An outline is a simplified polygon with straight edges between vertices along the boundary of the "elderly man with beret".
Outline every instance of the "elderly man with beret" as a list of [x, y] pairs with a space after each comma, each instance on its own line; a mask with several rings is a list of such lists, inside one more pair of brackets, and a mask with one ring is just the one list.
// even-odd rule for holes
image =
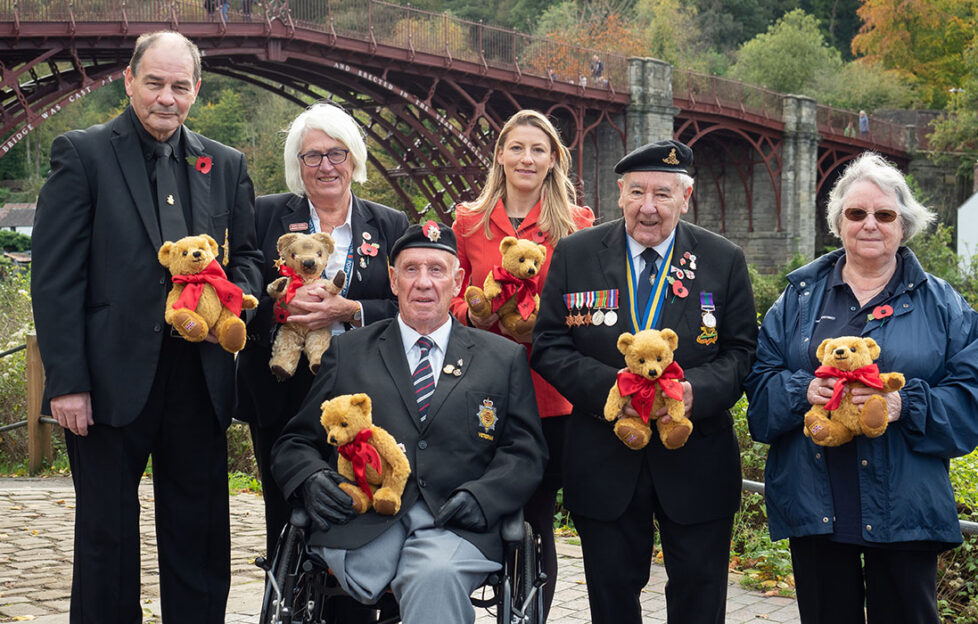
[[[450, 227], [432, 221], [410, 226], [391, 248], [390, 283], [399, 305], [398, 316], [334, 338], [302, 409], [290, 422], [272, 451], [272, 471], [287, 498], [302, 502], [314, 522], [309, 546], [326, 562], [345, 590], [365, 604], [374, 604], [388, 586], [399, 603], [403, 623], [474, 622], [475, 613], [468, 597], [490, 573], [499, 569], [503, 552], [500, 531], [501, 518], [522, 508], [541, 480], [546, 454], [525, 347], [499, 336], [461, 325], [449, 315], [449, 303], [463, 286], [455, 236]], [[363, 392], [372, 398], [374, 423], [386, 429], [404, 448], [412, 470], [398, 512], [393, 518], [371, 512], [355, 517], [351, 498], [337, 487], [336, 449], [329, 446], [319, 420], [321, 402], [335, 396]]]
[[[556, 246], [535, 329], [531, 365], [574, 404], [565, 454], [564, 499], [581, 537], [592, 620], [596, 624], [641, 623], [640, 592], [649, 580], [656, 524], [659, 529], [668, 581], [665, 589], [669, 622], [687, 624], [724, 622], [731, 523], [740, 503], [741, 475], [739, 452], [729, 409], [738, 399], [756, 347], [757, 321], [743, 250], [722, 237], [679, 219], [687, 212], [692, 191], [692, 150], [680, 142], [670, 140], [644, 145], [624, 157], [616, 166], [623, 217], [568, 236]], [[631, 450], [620, 441], [602, 415], [605, 399], [625, 361], [616, 345], [620, 334], [647, 329], [673, 329], [679, 337], [675, 360], [681, 368], [685, 414], [695, 425], [688, 442], [677, 450], [666, 450], [656, 435], [643, 450]], [[625, 414], [637, 415], [630, 405]]]

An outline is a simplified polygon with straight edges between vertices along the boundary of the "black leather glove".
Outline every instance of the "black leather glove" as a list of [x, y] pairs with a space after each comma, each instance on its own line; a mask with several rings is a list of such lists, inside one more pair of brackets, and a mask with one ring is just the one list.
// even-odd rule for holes
[[448, 523], [461, 528], [479, 532], [485, 531], [487, 527], [487, 522], [484, 514], [478, 502], [470, 492], [464, 490], [460, 490], [451, 495], [447, 501], [442, 505], [435, 517], [435, 526], [442, 527]]
[[346, 480], [332, 469], [326, 468], [310, 475], [302, 484], [302, 494], [304, 506], [310, 516], [312, 529], [324, 531], [328, 530], [331, 524], [345, 524], [357, 515], [352, 498], [340, 489], [337, 484]]

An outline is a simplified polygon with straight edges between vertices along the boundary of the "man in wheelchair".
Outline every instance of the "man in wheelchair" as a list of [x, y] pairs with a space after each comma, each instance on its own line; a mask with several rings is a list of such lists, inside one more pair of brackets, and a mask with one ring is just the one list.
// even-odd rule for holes
[[[273, 448], [272, 473], [289, 499], [304, 506], [313, 522], [307, 547], [328, 565], [345, 591], [364, 604], [374, 604], [388, 587], [395, 596], [403, 623], [474, 622], [475, 612], [468, 596], [502, 565], [501, 518], [520, 510], [540, 482], [547, 452], [540, 426], [525, 349], [494, 334], [465, 327], [450, 317], [448, 304], [463, 286], [454, 232], [445, 225], [430, 221], [423, 225], [412, 225], [390, 250], [390, 283], [399, 304], [399, 316], [334, 337], [304, 405]], [[404, 448], [412, 470], [397, 515], [355, 514], [352, 499], [336, 485], [345, 480], [336, 473], [336, 449], [328, 444], [320, 421], [320, 404], [328, 398], [362, 392], [372, 397], [374, 422], [388, 431]]]

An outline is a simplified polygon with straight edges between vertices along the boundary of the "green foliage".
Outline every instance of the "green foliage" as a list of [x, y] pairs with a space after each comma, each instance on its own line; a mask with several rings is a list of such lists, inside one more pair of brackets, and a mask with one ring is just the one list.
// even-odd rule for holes
[[819, 19], [822, 31], [827, 41], [842, 53], [843, 58], [852, 59], [851, 42], [862, 24], [856, 12], [861, 0], [802, 0], [799, 4], [802, 9]]
[[772, 306], [787, 285], [786, 277], [788, 273], [806, 264], [808, 260], [800, 254], [795, 254], [789, 262], [781, 267], [773, 274], [760, 273], [752, 264], [748, 266], [749, 276], [751, 281], [755, 302], [756, 311], [760, 321]]
[[758, 35], [739, 48], [736, 62], [730, 71], [731, 75], [747, 82], [754, 83], [779, 92], [814, 95], [816, 82], [821, 75], [836, 73], [842, 68], [840, 53], [828, 45], [820, 31], [818, 19], [797, 8], [786, 14], [764, 33]]
[[233, 423], [227, 431], [228, 469], [230, 473], [251, 477], [256, 477], [258, 473], [249, 429], [247, 425], [239, 423]]
[[947, 116], [938, 118], [932, 123], [933, 131], [929, 138], [931, 155], [938, 163], [959, 161], [958, 174], [964, 177], [972, 177], [974, 164], [978, 161], [978, 39], [975, 39], [964, 52], [963, 59], [967, 71], [965, 80], [961, 88], [949, 94]]
[[787, 10], [795, 7], [797, 3], [790, 0], [695, 0], [693, 4], [697, 10], [698, 29], [702, 34], [704, 41], [711, 47], [720, 51], [730, 51], [763, 31]]
[[229, 472], [228, 477], [228, 482], [229, 492], [233, 494], [245, 491], [262, 494], [262, 486], [260, 480], [253, 475], [240, 472]]
[[228, 87], [221, 90], [215, 100], [202, 102], [198, 100], [191, 110], [186, 122], [189, 128], [209, 138], [231, 146], [242, 146], [246, 139], [246, 123], [247, 114], [237, 90]]
[[911, 84], [903, 74], [877, 66], [863, 60], [857, 60], [844, 65], [839, 73], [823, 73], [817, 76], [813, 90], [819, 103], [842, 109], [872, 111], [883, 108], [911, 108], [914, 103], [915, 94]]
[[[12, 268], [5, 259], [0, 270], [0, 345], [0, 351], [6, 351], [26, 343], [26, 334], [34, 328], [31, 306], [29, 274]], [[0, 426], [26, 420], [27, 414], [26, 383], [26, 351], [22, 350], [0, 359]], [[23, 427], [0, 434], [0, 470], [7, 471], [27, 460], [27, 428]]]
[[952, 251], [952, 242], [955, 234], [952, 227], [938, 223], [932, 231], [921, 234], [910, 241], [908, 246], [912, 249], [926, 271], [949, 282], [966, 300], [973, 307], [978, 307], [978, 256], [973, 256], [970, 266], [962, 266], [961, 257]]
[[24, 234], [8, 230], [0, 230], [0, 249], [7, 251], [22, 252], [31, 249], [31, 238]]

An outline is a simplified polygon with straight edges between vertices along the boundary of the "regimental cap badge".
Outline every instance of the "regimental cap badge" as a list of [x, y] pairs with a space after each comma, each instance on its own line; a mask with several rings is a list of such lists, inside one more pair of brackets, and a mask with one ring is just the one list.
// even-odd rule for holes
[[496, 409], [492, 400], [488, 398], [483, 400], [478, 412], [478, 418], [483, 429], [487, 432], [494, 429], [497, 417]]
[[672, 165], [677, 165], [681, 163], [676, 156], [676, 150], [677, 149], [673, 148], [667, 157], [662, 159], [662, 162]]
[[432, 242], [436, 242], [441, 238], [441, 233], [438, 224], [432, 220], [428, 220], [423, 227], [423, 234]]

